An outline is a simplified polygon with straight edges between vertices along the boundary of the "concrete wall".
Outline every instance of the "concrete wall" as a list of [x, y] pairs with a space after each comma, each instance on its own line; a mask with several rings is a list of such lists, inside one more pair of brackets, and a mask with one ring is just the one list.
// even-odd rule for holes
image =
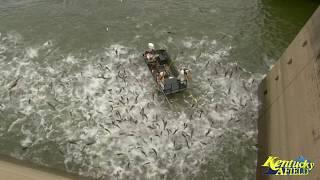
[[[320, 180], [320, 7], [319, 7], [281, 57], [261, 83], [259, 91], [261, 100], [263, 104], [259, 115], [258, 127], [259, 131], [258, 138], [258, 152], [257, 179], [260, 180], [282, 179], [289, 180], [293, 179]], [[309, 176], [267, 176], [262, 174], [267, 170], [261, 166], [270, 154], [288, 160], [295, 159], [301, 155], [310, 160], [316, 162], [315, 167]]]
[[4, 155], [0, 155], [0, 180], [89, 180], [92, 178], [81, 177], [75, 174], [73, 174], [58, 170], [37, 165], [31, 163], [26, 161], [21, 161]]

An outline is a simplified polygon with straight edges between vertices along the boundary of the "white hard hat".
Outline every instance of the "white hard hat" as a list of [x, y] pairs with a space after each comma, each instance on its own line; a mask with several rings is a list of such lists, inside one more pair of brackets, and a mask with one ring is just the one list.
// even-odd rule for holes
[[152, 43], [148, 43], [148, 46], [150, 50], [154, 49], [154, 44]]

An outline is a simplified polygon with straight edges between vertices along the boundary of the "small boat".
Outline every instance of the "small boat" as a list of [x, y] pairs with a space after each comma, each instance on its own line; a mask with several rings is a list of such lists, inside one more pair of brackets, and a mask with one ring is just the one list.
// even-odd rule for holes
[[187, 89], [188, 85], [188, 80], [190, 77], [190, 70], [184, 68], [178, 71], [178, 70], [174, 65], [169, 55], [166, 50], [162, 49], [156, 50], [154, 49], [154, 45], [151, 43], [149, 43], [149, 50], [145, 51], [144, 55], [143, 53], [144, 60], [148, 67], [154, 79], [158, 86], [159, 91], [163, 92], [166, 96], [167, 95], [183, 91]]

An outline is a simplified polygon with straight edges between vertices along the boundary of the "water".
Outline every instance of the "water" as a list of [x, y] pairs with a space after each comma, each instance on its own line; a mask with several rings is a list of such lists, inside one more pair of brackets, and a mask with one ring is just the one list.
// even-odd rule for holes
[[[38, 0], [10, 1], [1, 0], [0, 5], [0, 120], [0, 152], [17, 158], [95, 178], [110, 179], [255, 179], [257, 131], [256, 123], [259, 104], [256, 93], [258, 83], [274, 61], [277, 59], [317, 6], [317, 2], [297, 1], [248, 0], [244, 1], [218, 0], [185, 1], [103, 0], [36, 1]], [[189, 90], [169, 97], [170, 105], [162, 95], [158, 93], [141, 56], [148, 42], [154, 42], [157, 48], [167, 48], [178, 67], [188, 66], [192, 71], [193, 79]], [[118, 77], [119, 73], [128, 76], [124, 81]]]

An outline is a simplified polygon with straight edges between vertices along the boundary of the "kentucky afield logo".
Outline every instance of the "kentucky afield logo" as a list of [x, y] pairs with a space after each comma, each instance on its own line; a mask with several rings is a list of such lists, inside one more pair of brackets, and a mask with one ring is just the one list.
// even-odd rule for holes
[[306, 159], [302, 156], [300, 156], [295, 160], [282, 160], [278, 158], [280, 157], [270, 156], [268, 158], [262, 166], [264, 167], [268, 167], [269, 168], [267, 172], [264, 174], [271, 175], [308, 175], [314, 167], [315, 165], [316, 164]]

